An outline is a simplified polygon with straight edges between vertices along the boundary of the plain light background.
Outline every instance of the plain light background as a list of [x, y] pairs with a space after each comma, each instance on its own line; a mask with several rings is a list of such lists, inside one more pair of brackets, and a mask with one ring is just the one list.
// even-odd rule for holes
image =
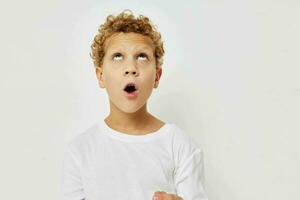
[[148, 110], [164, 121], [176, 123], [195, 139], [204, 151], [205, 160], [205, 186], [210, 200], [299, 200], [300, 175], [299, 130], [300, 94], [299, 68], [300, 2], [290, 0], [252, 0], [168, 1], [83, 1], [57, 0], [39, 1], [38, 0], [1, 2], [0, 25], [1, 34], [0, 41], [0, 131], [1, 135], [0, 152], [1, 157], [0, 186], [1, 199], [51, 200], [58, 199], [64, 149], [69, 140], [79, 134], [94, 123], [108, 115], [109, 109], [108, 98], [105, 90], [98, 87], [92, 61], [89, 56], [90, 46], [99, 26], [108, 14], [117, 14], [125, 9], [131, 9], [135, 15], [142, 14], [148, 16], [161, 32], [165, 47], [165, 54], [162, 78], [158, 89], [154, 89], [148, 103]]

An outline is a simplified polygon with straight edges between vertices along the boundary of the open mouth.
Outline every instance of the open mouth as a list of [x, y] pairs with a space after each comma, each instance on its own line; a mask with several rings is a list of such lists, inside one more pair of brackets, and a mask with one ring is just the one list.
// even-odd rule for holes
[[133, 83], [129, 83], [125, 86], [124, 91], [126, 91], [128, 93], [133, 93], [138, 90], [137, 86]]

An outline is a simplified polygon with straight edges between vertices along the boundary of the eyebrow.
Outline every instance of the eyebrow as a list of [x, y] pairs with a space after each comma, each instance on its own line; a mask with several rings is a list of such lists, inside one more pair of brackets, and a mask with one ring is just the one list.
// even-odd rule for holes
[[[142, 48], [138, 49], [137, 48], [136, 52], [148, 54], [146, 55], [151, 56], [152, 53], [154, 56], [154, 52], [151, 51], [153, 50], [149, 48], [143, 49], [145, 48], [141, 49]], [[114, 54], [121, 53], [121, 55], [124, 51], [121, 49], [115, 49], [111, 50], [108, 54], [111, 55], [116, 55]]]
[[147, 46], [143, 46], [139, 48], [136, 49], [139, 51], [145, 50], [149, 50], [152, 51], [153, 49], [151, 47]]
[[[137, 51], [148, 51], [146, 50], [151, 51], [154, 49], [150, 48], [152, 47], [146, 46], [142, 45], [144, 46], [140, 46], [135, 49]], [[113, 52], [118, 51], [121, 52], [119, 51], [123, 51], [123, 49], [119, 47], [116, 47], [112, 46], [110, 51], [114, 51]]]

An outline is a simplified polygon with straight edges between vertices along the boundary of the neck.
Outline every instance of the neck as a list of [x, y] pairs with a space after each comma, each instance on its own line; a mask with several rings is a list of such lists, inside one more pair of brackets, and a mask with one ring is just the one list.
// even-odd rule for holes
[[144, 104], [140, 109], [135, 112], [131, 113], [128, 113], [124, 112], [116, 107], [111, 101], [110, 103], [110, 115], [105, 118], [105, 122], [116, 127], [118, 127], [122, 129], [139, 129], [145, 127], [145, 123], [146, 121], [150, 121], [153, 117], [150, 113], [147, 112], [147, 103]]

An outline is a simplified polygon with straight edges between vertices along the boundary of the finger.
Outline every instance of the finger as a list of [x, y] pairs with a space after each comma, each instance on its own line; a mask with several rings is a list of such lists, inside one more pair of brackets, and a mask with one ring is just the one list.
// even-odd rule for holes
[[155, 194], [163, 194], [167, 192], [164, 191], [156, 191]]
[[163, 199], [163, 195], [168, 193], [164, 192], [166, 191], [156, 191], [153, 196], [153, 200], [156, 200]]
[[162, 196], [164, 194], [168, 194], [164, 191], [156, 191], [154, 194], [154, 196]]
[[174, 200], [183, 200], [183, 198], [177, 195], [173, 194], [168, 194], [169, 196], [170, 197], [165, 199], [169, 200], [167, 199]]
[[159, 193], [152, 199], [157, 200], [182, 200], [184, 199], [179, 196], [174, 194], [163, 192], [164, 193]]

